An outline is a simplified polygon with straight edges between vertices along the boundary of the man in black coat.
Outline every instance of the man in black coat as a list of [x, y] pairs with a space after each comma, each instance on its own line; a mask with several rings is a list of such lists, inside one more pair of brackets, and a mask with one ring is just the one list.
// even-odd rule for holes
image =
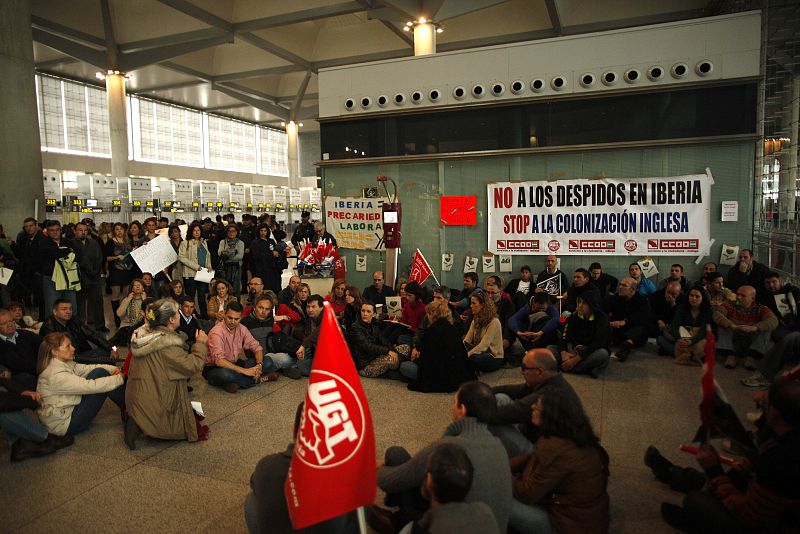
[[373, 284], [365, 288], [363, 292], [363, 299], [366, 301], [372, 302], [373, 304], [382, 306], [382, 312], [386, 312], [386, 298], [389, 297], [395, 296], [395, 291], [390, 285], [386, 285], [383, 271], [375, 271], [372, 276]]
[[92, 364], [107, 364], [114, 365], [116, 361], [116, 350], [112, 347], [107, 339], [86, 325], [73, 315], [73, 306], [71, 302], [65, 299], [57, 299], [52, 309], [52, 315], [44, 321], [39, 333], [43, 337], [52, 332], [62, 332], [67, 334], [76, 350], [75, 361], [79, 363]]
[[[38, 254], [38, 242], [45, 237], [38, 225], [35, 218], [29, 217], [24, 220], [23, 229], [18, 235], [12, 249], [18, 261], [16, 272], [17, 284], [15, 296], [27, 303], [37, 302], [41, 304], [41, 277], [39, 273]], [[42, 317], [44, 311], [39, 309]]]
[[520, 269], [520, 277], [511, 280], [506, 286], [504, 290], [511, 298], [516, 310], [526, 305], [535, 288], [535, 283], [532, 278], [531, 268], [527, 265], [523, 265]]
[[301, 252], [300, 247], [300, 243], [305, 240], [310, 242], [314, 241], [315, 235], [314, 226], [310, 221], [310, 213], [304, 210], [301, 214], [301, 223], [296, 227], [291, 239], [291, 241], [297, 253]]
[[0, 365], [8, 369], [12, 378], [20, 384], [31, 390], [36, 390], [37, 375], [36, 368], [39, 348], [42, 338], [36, 334], [25, 330], [17, 330], [15, 321], [11, 313], [6, 310], [0, 310]]
[[767, 270], [765, 265], [755, 261], [751, 249], [742, 249], [739, 253], [738, 262], [729, 269], [726, 281], [725, 286], [735, 293], [741, 286], [746, 285], [752, 286], [756, 289], [758, 300], [763, 300], [766, 293], [764, 284], [764, 280]]
[[615, 277], [603, 272], [601, 264], [597, 262], [595, 262], [590, 265], [589, 270], [592, 285], [595, 285], [600, 291], [601, 299], [605, 298], [608, 295], [616, 292], [618, 284], [618, 279]]
[[617, 359], [621, 362], [626, 361], [633, 348], [644, 345], [648, 337], [651, 312], [648, 301], [638, 293], [638, 283], [632, 278], [626, 277], [619, 282], [617, 294], [606, 297], [603, 306], [604, 312], [608, 315], [612, 329], [612, 343], [621, 345], [616, 354]]
[[651, 333], [655, 336], [659, 335], [669, 328], [672, 323], [675, 313], [679, 306], [685, 301], [685, 297], [680, 280], [672, 280], [663, 288], [650, 295], [648, 298], [652, 314]]
[[600, 291], [595, 285], [590, 282], [590, 274], [585, 268], [579, 268], [574, 271], [573, 278], [573, 283], [567, 291], [567, 297], [565, 302], [562, 307], [562, 312], [575, 312], [577, 305], [577, 299], [585, 293], [590, 292], [595, 294], [594, 299], [599, 302], [601, 299]]
[[100, 275], [105, 259], [102, 249], [96, 240], [89, 235], [89, 227], [84, 223], [78, 223], [75, 228], [75, 237], [73, 241], [73, 247], [80, 252], [80, 259], [81, 289], [77, 292], [78, 318], [85, 322], [93, 328], [102, 331], [108, 331], [105, 326], [104, 308], [101, 279]]

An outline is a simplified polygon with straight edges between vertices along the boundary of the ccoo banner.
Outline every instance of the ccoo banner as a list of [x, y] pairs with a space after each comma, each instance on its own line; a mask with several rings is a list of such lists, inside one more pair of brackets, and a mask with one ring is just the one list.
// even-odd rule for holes
[[556, 253], [566, 255], [623, 254], [671, 255], [676, 253], [695, 255], [706, 253], [710, 244], [710, 189], [714, 179], [709, 171], [704, 174], [662, 178], [618, 179], [592, 179], [522, 182], [501, 182], [488, 184], [488, 248], [495, 254], [526, 255], [540, 253]]
[[336, 239], [338, 247], [342, 248], [364, 250], [384, 250], [382, 212], [382, 203], [389, 200], [382, 198], [360, 198], [327, 196], [325, 200], [326, 228]]

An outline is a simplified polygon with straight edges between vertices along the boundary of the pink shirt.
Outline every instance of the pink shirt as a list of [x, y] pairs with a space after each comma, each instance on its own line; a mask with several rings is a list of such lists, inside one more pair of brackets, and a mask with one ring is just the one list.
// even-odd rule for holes
[[208, 335], [208, 352], [205, 361], [205, 365], [215, 365], [217, 360], [224, 359], [232, 362], [236, 362], [241, 352], [245, 349], [255, 352], [263, 350], [260, 343], [255, 339], [247, 328], [240, 324], [232, 332], [225, 326], [224, 322], [220, 322], [211, 329]]

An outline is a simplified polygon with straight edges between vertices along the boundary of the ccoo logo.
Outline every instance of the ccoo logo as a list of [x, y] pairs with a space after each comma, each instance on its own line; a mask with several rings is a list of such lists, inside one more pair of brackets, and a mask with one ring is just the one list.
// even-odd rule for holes
[[355, 392], [347, 382], [327, 371], [313, 370], [310, 376], [305, 410], [301, 420], [296, 443], [297, 457], [310, 467], [325, 469], [340, 465], [350, 459], [362, 445], [365, 428], [365, 417], [363, 408]]

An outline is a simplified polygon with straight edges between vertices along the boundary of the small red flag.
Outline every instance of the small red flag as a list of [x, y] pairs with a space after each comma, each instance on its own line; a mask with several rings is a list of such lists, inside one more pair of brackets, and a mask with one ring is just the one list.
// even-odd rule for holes
[[419, 249], [416, 249], [413, 258], [409, 277], [408, 281], [416, 281], [421, 284], [432, 274], [432, 270]]
[[374, 431], [368, 404], [354, 364], [330, 303], [325, 302], [319, 338], [306, 393], [304, 411], [298, 431], [294, 451], [284, 489], [290, 517], [294, 528], [300, 529], [349, 512], [361, 506], [374, 503], [377, 483], [376, 472]]
[[714, 424], [715, 390], [715, 383], [713, 370], [715, 361], [715, 339], [710, 326], [708, 326], [704, 351], [705, 359], [701, 381], [702, 399], [700, 405], [700, 411], [702, 426], [708, 435], [713, 428]]

